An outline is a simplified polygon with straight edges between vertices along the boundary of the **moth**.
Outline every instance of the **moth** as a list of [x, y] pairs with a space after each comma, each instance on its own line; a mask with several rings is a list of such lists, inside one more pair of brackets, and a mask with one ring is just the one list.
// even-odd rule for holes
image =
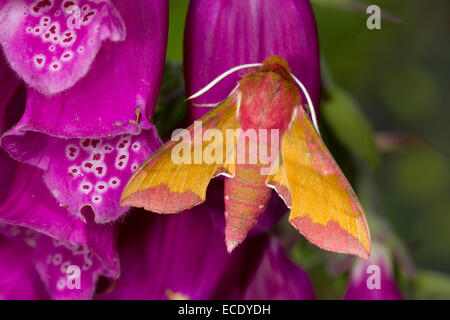
[[[177, 213], [200, 204], [205, 201], [207, 187], [212, 178], [225, 175], [224, 192], [226, 227], [225, 238], [228, 253], [243, 241], [266, 207], [273, 189], [277, 192], [290, 210], [289, 222], [310, 242], [325, 250], [356, 255], [367, 259], [371, 249], [371, 238], [364, 211], [354, 192], [320, 137], [313, 107], [308, 94], [301, 82], [293, 75], [287, 63], [282, 57], [272, 56], [261, 63], [242, 67], [259, 67], [254, 71], [247, 73], [225, 100], [182, 133], [164, 145], [144, 162], [129, 180], [122, 194], [121, 205], [139, 207], [157, 213]], [[303, 90], [310, 106], [312, 122], [302, 105], [298, 85]], [[273, 161], [265, 161], [264, 157], [254, 157], [264, 146]], [[207, 150], [214, 161], [207, 160], [198, 161]], [[278, 132], [270, 137], [247, 132]], [[220, 80], [218, 79], [193, 97], [199, 95]], [[173, 161], [176, 154], [185, 160]], [[226, 139], [230, 130], [235, 134]]]

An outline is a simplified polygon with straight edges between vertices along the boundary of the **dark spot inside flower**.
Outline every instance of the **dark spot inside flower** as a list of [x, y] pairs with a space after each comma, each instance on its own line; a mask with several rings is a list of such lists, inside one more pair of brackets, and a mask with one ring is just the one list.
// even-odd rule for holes
[[83, 185], [83, 189], [87, 189], [85, 190], [89, 189], [89, 185]]
[[95, 149], [96, 147], [100, 142], [101, 141], [97, 139], [93, 139], [91, 143], [91, 144]]
[[99, 185], [98, 187], [101, 191], [102, 190], [105, 188], [103, 185]]
[[126, 155], [122, 155], [118, 158], [121, 160], [125, 159], [126, 157]]
[[91, 140], [87, 139], [83, 141], [82, 144], [84, 147], [88, 147], [90, 143], [90, 141]]
[[120, 143], [118, 147], [119, 148], [121, 149], [125, 147], [125, 144], [124, 143]]
[[52, 34], [55, 34], [56, 32], [56, 26], [52, 26], [49, 30]]
[[74, 5], [75, 3], [71, 1], [67, 1], [64, 5], [64, 8], [69, 8], [69, 7]]
[[33, 11], [37, 13], [39, 12], [41, 8], [43, 8], [47, 6], [51, 6], [51, 2], [48, 0], [44, 0], [39, 2], [36, 4], [37, 5], [33, 7]]
[[117, 184], [117, 182], [118, 181], [114, 180], [111, 182], [113, 185]]
[[84, 164], [85, 167], [90, 169], [91, 168], [93, 167], [92, 163], [88, 162]]
[[99, 153], [95, 154], [94, 153], [93, 160], [96, 161], [97, 161], [101, 159], [101, 154]]
[[43, 61], [43, 59], [41, 58], [37, 58], [36, 60], [38, 64], [41, 64]]
[[123, 162], [122, 161], [117, 164], [121, 167], [123, 166]]
[[98, 173], [98, 174], [102, 174], [103, 170], [103, 167], [97, 167], [95, 168]]
[[88, 18], [94, 14], [96, 13], [92, 11], [88, 13], [87, 13], [84, 18], [83, 20], [84, 22], [88, 21]]

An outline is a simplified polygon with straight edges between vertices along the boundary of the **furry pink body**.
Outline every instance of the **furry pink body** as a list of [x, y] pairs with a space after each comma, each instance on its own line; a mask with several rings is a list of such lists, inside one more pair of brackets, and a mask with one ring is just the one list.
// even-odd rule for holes
[[[267, 70], [262, 70], [254, 73], [241, 80], [239, 90], [236, 94], [241, 99], [237, 117], [243, 131], [254, 129], [258, 133], [260, 129], [267, 129], [269, 137], [263, 143], [270, 141], [271, 130], [278, 130], [277, 143], [277, 148], [273, 149], [267, 144], [268, 155], [278, 155], [281, 138], [290, 125], [296, 107], [300, 105], [300, 96], [296, 87], [286, 70], [286, 66], [281, 66], [277, 64], [271, 64], [266, 66]], [[272, 191], [266, 184], [267, 175], [261, 174], [262, 163], [258, 160], [256, 164], [248, 163], [252, 153], [256, 151], [260, 143], [261, 136], [257, 134], [257, 145], [250, 146], [248, 141], [244, 141], [245, 136], [240, 135], [238, 143], [245, 143], [245, 164], [237, 163], [234, 178], [225, 180], [225, 210], [226, 228], [225, 233], [228, 252], [244, 240], [247, 234], [256, 224], [260, 215], [264, 212], [271, 195]]]

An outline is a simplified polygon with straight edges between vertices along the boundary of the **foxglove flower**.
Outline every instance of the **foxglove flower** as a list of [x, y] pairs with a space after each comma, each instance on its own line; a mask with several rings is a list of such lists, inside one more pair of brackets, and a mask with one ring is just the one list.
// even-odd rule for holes
[[[117, 278], [119, 274], [119, 262], [115, 244], [118, 232], [112, 224], [104, 225], [96, 224], [91, 221], [84, 222], [78, 218], [69, 214], [65, 208], [59, 205], [43, 183], [41, 170], [15, 161], [1, 149], [0, 154], [0, 165], [4, 173], [0, 178], [1, 191], [0, 202], [0, 261], [3, 268], [0, 274], [0, 297], [7, 299], [40, 299], [53, 298], [60, 299], [77, 298], [84, 299], [92, 297], [97, 279], [101, 275]], [[3, 104], [0, 109], [5, 116], [0, 123], [1, 128], [9, 127], [20, 111], [22, 99], [14, 97], [6, 108]], [[80, 290], [67, 290], [65, 268], [72, 264], [77, 265], [84, 274], [81, 280]], [[88, 217], [93, 215], [90, 209], [86, 207], [82, 212]], [[22, 89], [15, 96], [25, 95]]]
[[392, 261], [387, 249], [376, 243], [373, 244], [371, 255], [368, 260], [357, 259], [350, 276], [348, 287], [346, 291], [344, 299], [349, 300], [399, 300], [403, 298], [395, 282], [393, 271]]
[[[284, 1], [270, 0], [261, 1], [257, 0], [242, 1], [238, 0], [220, 0], [216, 1], [200, 0], [190, 0], [185, 32], [184, 54], [186, 87], [187, 96], [194, 94], [218, 76], [235, 66], [252, 63], [258, 63], [273, 55], [279, 55], [286, 59], [294, 75], [300, 79], [308, 91], [314, 105], [317, 109], [320, 93], [320, 71], [318, 41], [315, 20], [309, 0], [288, 0]], [[209, 104], [219, 102], [226, 98], [236, 85], [240, 77], [238, 73], [229, 76], [207, 92], [193, 101], [196, 104]], [[197, 107], [191, 102], [190, 111], [191, 120], [195, 120], [207, 112], [209, 108]]]
[[18, 242], [13, 240], [11, 241], [0, 235], [0, 261], [5, 262], [0, 264], [0, 300], [12, 300], [25, 299], [29, 300], [42, 299], [48, 299], [50, 298], [43, 283], [40, 278], [37, 272], [32, 258], [33, 249], [25, 243]]
[[[20, 164], [11, 159], [2, 151], [0, 155], [0, 164], [3, 170], [13, 174], [3, 176], [1, 182], [3, 187], [0, 205], [0, 220], [1, 250], [5, 255], [0, 255], [2, 264], [10, 264], [9, 260], [16, 261], [27, 261], [27, 272], [20, 281], [36, 283], [35, 279], [38, 274], [45, 285], [45, 295], [40, 294], [33, 298], [44, 298], [48, 296], [56, 299], [77, 298], [84, 299], [89, 298], [93, 295], [96, 281], [101, 274], [116, 279], [119, 275], [119, 262], [115, 245], [117, 234], [114, 225], [104, 225], [96, 224], [91, 221], [85, 223], [78, 218], [69, 214], [67, 210], [59, 205], [42, 182], [42, 172], [38, 169], [25, 164]], [[7, 298], [30, 298], [26, 290], [22, 297], [19, 292], [8, 292], [17, 286], [16, 279], [6, 272], [2, 272], [0, 282], [5, 284], [0, 290], [0, 296]], [[65, 268], [72, 264], [78, 266], [83, 273], [80, 290], [67, 290]], [[16, 246], [19, 250], [16, 255], [11, 255], [9, 245]], [[93, 215], [89, 208], [83, 210], [85, 215]]]
[[[161, 216], [151, 215], [143, 211], [138, 211], [129, 217], [122, 231], [119, 241], [119, 249], [122, 266], [122, 276], [103, 293], [99, 293], [98, 299], [314, 299], [314, 294], [310, 279], [306, 273], [287, 258], [282, 249], [275, 239], [263, 234], [253, 237], [229, 255], [221, 234], [217, 232], [218, 226], [215, 222], [215, 215], [224, 220], [222, 211], [218, 210], [208, 202], [178, 215]], [[208, 193], [208, 197], [212, 195], [212, 188]]]
[[[119, 207], [120, 190], [138, 165], [160, 145], [159, 137], [150, 122], [160, 85], [167, 40], [168, 4], [167, 0], [140, 0], [129, 4], [122, 1], [52, 0], [38, 1], [20, 0], [2, 1], [0, 3], [0, 41], [7, 62], [0, 61], [0, 77], [8, 80], [1, 85], [0, 120], [3, 134], [1, 145], [18, 163], [2, 152], [0, 158], [4, 181], [0, 201], [0, 260], [24, 264], [23, 269], [29, 278], [21, 280], [31, 286], [20, 295], [16, 278], [12, 277], [6, 271], [0, 275], [0, 298], [22, 298], [88, 299], [92, 297], [99, 277], [118, 278], [120, 271], [116, 245], [119, 224], [107, 223], [120, 217], [128, 208]], [[68, 288], [66, 280], [67, 267], [72, 264], [81, 269], [80, 288]], [[18, 75], [28, 87], [17, 93], [21, 85]], [[13, 256], [9, 246], [20, 248]]]
[[160, 141], [150, 121], [160, 86], [167, 39], [168, 5], [167, 0], [138, 0], [131, 5], [121, 1], [56, 0], [36, 1], [15, 0], [1, 2], [0, 29], [0, 41], [10, 65], [28, 86], [25, 111], [19, 122], [2, 137], [2, 146], [14, 158], [43, 170], [43, 178], [46, 185], [58, 202], [72, 214], [84, 219], [81, 213], [83, 207], [92, 207], [96, 223], [106, 223], [117, 219], [128, 209], [119, 206], [120, 192], [132, 172], [149, 156]]

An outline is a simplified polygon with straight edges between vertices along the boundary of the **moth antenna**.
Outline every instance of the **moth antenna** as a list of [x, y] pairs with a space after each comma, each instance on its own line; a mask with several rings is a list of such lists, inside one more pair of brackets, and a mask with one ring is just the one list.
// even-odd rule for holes
[[241, 65], [234, 67], [223, 73], [210, 82], [210, 83], [200, 90], [186, 99], [187, 100], [185, 101], [190, 100], [202, 95], [214, 86], [223, 79], [229, 75], [237, 71], [247, 68], [258, 67], [262, 65], [262, 63], [255, 63], [251, 64], [247, 64]]
[[192, 105], [196, 107], [203, 107], [212, 108], [217, 106], [220, 102], [218, 103], [207, 103], [203, 104], [193, 103]]
[[302, 90], [307, 100], [308, 106], [308, 110], [309, 108], [311, 116], [313, 123], [313, 124], [316, 130], [320, 137], [320, 133], [319, 129], [316, 115], [314, 107], [311, 99], [308, 92], [305, 87], [302, 83], [294, 74], [290, 73], [290, 74]]
[[[215, 103], [207, 103], [203, 104], [193, 103], [193, 106], [198, 107], [206, 107], [213, 108], [219, 105], [222, 101]], [[233, 94], [239, 86], [239, 84], [238, 83], [228, 95], [227, 98]]]

